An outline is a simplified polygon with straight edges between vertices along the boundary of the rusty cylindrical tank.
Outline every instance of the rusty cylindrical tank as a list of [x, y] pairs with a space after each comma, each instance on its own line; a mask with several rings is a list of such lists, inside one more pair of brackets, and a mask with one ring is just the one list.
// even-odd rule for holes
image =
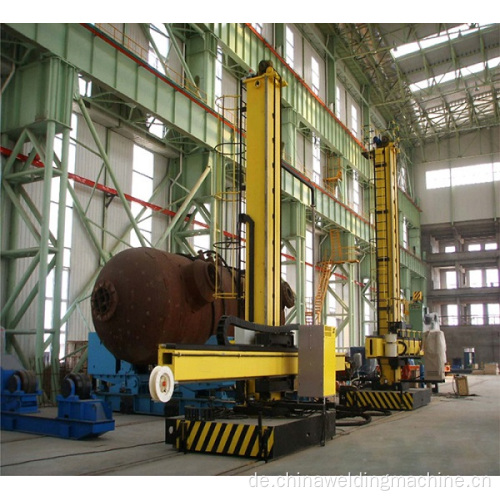
[[[216, 267], [211, 259], [189, 257], [150, 248], [132, 248], [117, 254], [103, 267], [96, 281], [91, 298], [92, 315], [95, 328], [105, 347], [119, 359], [138, 365], [156, 364], [158, 345], [166, 343], [185, 344], [204, 344], [211, 335], [215, 334], [219, 318], [224, 315], [238, 316], [238, 301], [234, 299], [214, 299]], [[220, 281], [223, 291], [230, 291], [233, 278], [230, 271], [223, 267]], [[287, 284], [282, 285], [282, 306], [291, 307], [292, 292]]]

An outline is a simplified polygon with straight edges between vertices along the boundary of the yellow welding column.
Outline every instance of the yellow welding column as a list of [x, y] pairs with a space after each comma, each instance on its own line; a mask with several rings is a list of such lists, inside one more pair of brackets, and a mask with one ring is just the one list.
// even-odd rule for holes
[[247, 220], [246, 245], [247, 274], [245, 284], [246, 319], [258, 323], [276, 326], [280, 324], [280, 286], [281, 274], [280, 270], [281, 242], [280, 214], [281, 202], [281, 135], [280, 127], [281, 87], [285, 85], [281, 78], [272, 67], [268, 67], [264, 74], [245, 80], [247, 108], [246, 135], [246, 214], [253, 222], [253, 230]]
[[385, 341], [384, 357], [379, 358], [382, 379], [389, 384], [400, 382], [401, 372], [400, 367], [391, 366], [389, 359], [397, 356], [397, 342], [396, 335], [390, 332], [390, 324], [401, 322], [400, 269], [399, 242], [399, 225], [397, 171], [397, 150], [394, 143], [389, 143], [386, 147], [376, 148], [374, 158], [375, 180], [375, 203], [376, 237], [378, 334], [383, 337]]
[[376, 241], [377, 281], [378, 335], [386, 335], [389, 331], [389, 323], [401, 322], [400, 271], [399, 242], [399, 225], [396, 148], [392, 142], [386, 147], [376, 149], [374, 158], [375, 166], [375, 193]]

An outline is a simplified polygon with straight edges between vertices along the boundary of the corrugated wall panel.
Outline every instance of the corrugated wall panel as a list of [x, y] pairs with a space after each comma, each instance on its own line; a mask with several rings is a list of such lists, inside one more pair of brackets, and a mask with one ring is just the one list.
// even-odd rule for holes
[[[77, 299], [87, 289], [86, 297], [68, 320], [68, 340], [73, 341], [87, 340], [89, 330], [93, 330], [89, 296], [100, 262], [99, 253], [78, 216], [74, 213], [71, 262], [70, 295], [70, 303]], [[93, 192], [91, 187], [75, 183], [75, 189], [79, 202], [86, 211], [86, 215], [93, 223], [92, 228], [98, 240], [103, 244], [106, 251], [115, 254], [129, 246], [117, 242], [131, 224], [121, 201], [118, 197], [111, 199], [100, 191]], [[94, 124], [103, 146], [107, 144], [107, 154], [119, 187], [126, 195], [132, 195], [133, 141], [114, 132], [108, 131], [102, 126]], [[76, 174], [114, 189], [117, 188], [109, 177], [102, 174], [98, 177], [103, 162], [100, 157], [81, 146], [77, 146], [76, 157]], [[170, 218], [163, 214], [153, 213], [153, 243], [157, 240], [169, 224]], [[156, 186], [163, 180], [167, 172], [168, 160], [160, 154], [155, 154], [155, 168], [154, 181]], [[78, 130], [78, 141], [96, 151], [95, 143], [84, 121], [80, 119]], [[169, 183], [166, 183], [163, 191], [158, 194], [153, 203], [162, 207], [167, 207]], [[130, 230], [123, 239], [127, 242], [130, 238]], [[98, 229], [104, 227], [105, 231]], [[86, 287], [90, 283], [90, 288]]]
[[[152, 237], [153, 241], [153, 245], [155, 244], [167, 228], [170, 222], [171, 217], [165, 214], [153, 212]], [[161, 155], [155, 153], [154, 158], [154, 184], [155, 188], [160, 184], [168, 173], [168, 159]], [[168, 207], [169, 191], [170, 181], [165, 183], [164, 182], [164, 187], [154, 200], [154, 204], [164, 208]], [[166, 244], [165, 243], [159, 248], [166, 251]]]
[[[77, 213], [73, 209], [73, 226], [71, 260], [69, 303], [73, 303], [85, 290], [86, 286], [91, 280], [99, 266], [99, 253]], [[104, 193], [97, 191], [93, 192], [91, 188], [80, 183], [74, 182], [74, 189], [79, 202], [89, 219], [95, 223], [91, 228], [98, 241], [102, 242], [103, 234], [99, 227], [103, 225], [104, 199]], [[106, 184], [106, 179], [104, 175], [98, 176], [103, 163], [101, 158], [81, 145], [77, 145], [75, 159], [75, 173], [84, 178]], [[87, 299], [79, 303], [77, 310], [73, 313], [68, 322], [68, 341], [74, 341], [87, 340], [89, 327], [92, 326], [90, 310], [90, 300]], [[81, 116], [79, 116], [78, 129], [78, 141], [93, 150], [97, 149], [89, 130]], [[99, 125], [94, 125], [99, 136], [105, 145], [106, 129]]]
[[[27, 299], [30, 293], [39, 281], [39, 268], [38, 265], [24, 287], [18, 295], [11, 312], [11, 317], [15, 317], [21, 307]], [[39, 246], [38, 241], [24, 222], [20, 220], [18, 228], [18, 235], [15, 248], [35, 248]], [[30, 184], [26, 184], [22, 186], [28, 195], [33, 205], [34, 205], [40, 213], [42, 209], [43, 191], [44, 181], [38, 181]], [[22, 316], [16, 328], [18, 330], [34, 330], [36, 325], [37, 307], [37, 299], [35, 298], [29, 307]], [[17, 335], [17, 340], [23, 351], [27, 357], [34, 356], [35, 346], [35, 335]], [[16, 282], [21, 278], [32, 263], [32, 258], [16, 259]], [[38, 232], [40, 229], [40, 224], [36, 220], [31, 211], [27, 206], [25, 202], [21, 200], [21, 204], [25, 210], [27, 216]], [[23, 149], [23, 154], [29, 154], [32, 148], [31, 144], [27, 143]]]
[[[133, 147], [133, 142], [113, 132], [109, 132], [109, 148], [108, 155], [118, 186], [114, 185], [111, 179], [107, 182], [108, 186], [116, 189], [120, 188], [124, 194], [132, 194]], [[123, 235], [126, 229], [130, 225], [130, 221], [120, 199], [115, 196], [105, 211], [105, 227], [111, 234], [105, 234], [105, 249], [110, 252], [115, 246], [117, 242], [117, 238]], [[124, 244], [119, 244], [119, 245], [113, 253], [114, 254], [128, 247]], [[125, 238], [126, 242], [130, 241], [130, 236], [128, 233]]]

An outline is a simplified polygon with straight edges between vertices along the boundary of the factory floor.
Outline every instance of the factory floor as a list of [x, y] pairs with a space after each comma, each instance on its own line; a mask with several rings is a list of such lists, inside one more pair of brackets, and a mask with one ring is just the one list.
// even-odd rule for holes
[[2, 476], [103, 476], [108, 475], [131, 476], [214, 476], [222, 475], [265, 476], [299, 475], [316, 476], [396, 475], [411, 476], [433, 475], [460, 476], [500, 476], [500, 376], [468, 376], [469, 396], [459, 397], [454, 394], [450, 379], [440, 386], [439, 393], [432, 396], [430, 404], [410, 412], [393, 412], [390, 416], [376, 417], [370, 424], [357, 427], [343, 427], [338, 424], [336, 436], [324, 446], [315, 446], [269, 462], [222, 456], [180, 453], [164, 443], [165, 429], [164, 419], [160, 417], [115, 414], [116, 429], [95, 438], [77, 441], [5, 431], [1, 432], [1, 461], [0, 472]]

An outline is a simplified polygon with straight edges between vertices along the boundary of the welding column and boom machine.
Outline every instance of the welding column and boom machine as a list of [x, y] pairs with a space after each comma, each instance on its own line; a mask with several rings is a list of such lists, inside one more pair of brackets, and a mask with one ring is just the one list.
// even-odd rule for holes
[[[222, 415], [215, 409], [186, 409], [185, 415], [166, 419], [166, 441], [180, 450], [259, 458], [273, 458], [313, 444], [322, 444], [335, 434], [335, 408], [326, 398], [335, 394], [335, 329], [321, 326], [281, 325], [282, 290], [281, 285], [281, 141], [280, 137], [281, 89], [286, 83], [267, 61], [262, 61], [257, 74], [246, 79], [246, 150], [245, 213], [240, 215], [240, 221], [246, 226], [245, 319], [229, 316], [222, 317], [217, 328], [217, 346], [161, 344], [158, 349], [158, 363], [151, 373], [149, 387], [152, 400], [167, 402], [172, 396], [175, 386], [182, 383], [228, 380], [238, 381], [240, 392], [239, 403], [228, 413]], [[245, 330], [252, 341], [238, 344], [230, 342], [228, 333], [236, 327]]]
[[426, 388], [410, 388], [410, 382], [402, 378], [402, 370], [409, 362], [422, 356], [422, 332], [413, 331], [403, 320], [403, 303], [400, 290], [399, 220], [398, 211], [397, 156], [398, 149], [395, 143], [385, 137], [374, 141], [376, 147], [372, 152], [374, 168], [375, 194], [376, 266], [377, 290], [377, 335], [366, 337], [365, 354], [367, 358], [374, 358], [378, 361], [379, 376], [372, 380], [370, 386], [360, 388], [342, 387], [340, 402], [349, 406], [370, 407], [382, 410], [413, 410], [430, 402], [431, 390]]

